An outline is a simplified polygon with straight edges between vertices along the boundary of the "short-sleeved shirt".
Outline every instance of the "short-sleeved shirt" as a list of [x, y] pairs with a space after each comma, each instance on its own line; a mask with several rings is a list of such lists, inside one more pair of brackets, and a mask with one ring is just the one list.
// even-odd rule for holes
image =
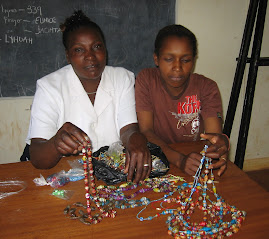
[[187, 87], [183, 93], [178, 99], [174, 99], [167, 91], [163, 84], [160, 77], [160, 73], [158, 68], [149, 68], [141, 71], [137, 76], [135, 86], [136, 108], [136, 112], [149, 111], [153, 113], [153, 119], [154, 131], [156, 135], [169, 144], [184, 141], [193, 141], [200, 140], [200, 133], [204, 132], [203, 120], [210, 117], [222, 117], [222, 106], [220, 94], [217, 84], [212, 80], [198, 74], [191, 74], [189, 80]]
[[84, 131], [90, 138], [94, 151], [98, 150], [100, 147], [112, 144], [120, 139], [120, 129], [125, 126], [132, 123], [137, 123], [137, 119], [135, 110], [134, 81], [135, 81], [133, 73], [123, 68], [106, 66], [102, 74], [100, 83], [97, 90], [94, 105], [92, 104], [79, 79], [75, 73], [71, 65], [68, 65], [44, 77], [37, 81], [37, 87], [32, 106], [30, 124], [26, 143], [30, 144], [31, 138], [43, 138], [48, 140], [53, 137], [65, 122], [70, 122]]

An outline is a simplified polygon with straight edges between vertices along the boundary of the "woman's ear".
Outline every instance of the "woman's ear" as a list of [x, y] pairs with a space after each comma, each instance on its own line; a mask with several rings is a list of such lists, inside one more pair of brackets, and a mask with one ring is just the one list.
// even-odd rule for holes
[[66, 49], [65, 53], [68, 64], [70, 64], [69, 56], [67, 51]]
[[158, 59], [158, 57], [155, 52], [153, 55], [155, 65], [158, 66], [159, 66]]

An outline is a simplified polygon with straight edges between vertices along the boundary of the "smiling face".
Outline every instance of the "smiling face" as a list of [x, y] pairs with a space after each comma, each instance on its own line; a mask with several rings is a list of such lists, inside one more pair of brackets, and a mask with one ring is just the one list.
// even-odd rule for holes
[[171, 35], [164, 39], [158, 55], [154, 54], [154, 62], [159, 68], [161, 75], [162, 79], [170, 93], [175, 96], [181, 93], [185, 86], [193, 69], [194, 63], [193, 49], [188, 38]]
[[106, 49], [105, 45], [100, 34], [96, 29], [87, 27], [82, 27], [72, 32], [70, 32], [68, 37], [67, 42], [66, 56], [68, 61], [72, 66], [76, 74], [81, 81], [90, 80], [100, 80], [101, 76], [106, 64]]

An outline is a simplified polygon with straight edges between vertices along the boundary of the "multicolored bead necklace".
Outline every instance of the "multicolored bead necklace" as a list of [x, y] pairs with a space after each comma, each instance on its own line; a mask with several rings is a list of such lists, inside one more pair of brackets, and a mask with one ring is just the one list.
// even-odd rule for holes
[[[87, 147], [83, 147], [82, 151], [83, 155], [82, 159], [83, 161], [84, 174], [85, 178], [84, 177], [85, 189], [86, 193], [85, 196], [86, 198], [88, 219], [90, 223], [95, 224], [99, 222], [105, 217], [110, 217], [114, 218], [116, 215], [116, 211], [111, 209], [107, 210], [104, 210], [101, 206], [98, 200], [98, 198], [96, 192], [96, 188], [92, 161], [92, 153], [91, 148], [89, 143]], [[99, 210], [101, 214], [97, 219], [92, 217], [91, 212], [92, 211], [91, 206], [91, 200], [90, 198], [91, 196], [96, 205], [96, 206]], [[91, 190], [91, 195], [90, 193]]]
[[[182, 238], [222, 238], [225, 236], [230, 236], [238, 231], [246, 215], [246, 212], [240, 211], [233, 206], [228, 205], [217, 193], [214, 183], [214, 176], [212, 171], [209, 180], [209, 165], [211, 164], [211, 160], [205, 156], [207, 147], [206, 145], [202, 153], [202, 157], [199, 168], [196, 173], [192, 184], [183, 183], [181, 186], [178, 186], [178, 196], [171, 198], [172, 192], [157, 200], [155, 200], [150, 203], [160, 201], [160, 206], [157, 210], [163, 210], [155, 215], [144, 218], [139, 215], [146, 209], [147, 205], [137, 214], [137, 218], [141, 221], [147, 220], [151, 220], [162, 215], [170, 214], [166, 222], [168, 226], [168, 234], [177, 239]], [[202, 211], [203, 217], [201, 222], [192, 222], [191, 217], [195, 211], [195, 207]], [[172, 203], [176, 204], [175, 209], [167, 208], [162, 205], [166, 203]], [[217, 201], [213, 201], [208, 194], [208, 192], [212, 194], [211, 197], [215, 197]], [[200, 175], [204, 164], [205, 164], [204, 174]], [[230, 216], [231, 220], [227, 222], [227, 216]], [[212, 184], [212, 189], [209, 189], [208, 184]], [[207, 204], [209, 201], [211, 204]]]
[[[145, 207], [137, 214], [137, 218], [141, 221], [152, 220], [162, 215], [168, 215], [166, 223], [168, 226], [168, 234], [172, 236], [176, 239], [183, 238], [222, 238], [225, 236], [230, 236], [238, 231], [246, 215], [246, 212], [240, 211], [235, 207], [228, 204], [217, 194], [214, 180], [213, 169], [209, 170], [209, 166], [213, 161], [205, 156], [207, 145], [201, 153], [202, 158], [198, 169], [194, 177], [193, 183], [188, 183], [184, 182], [182, 185], [176, 186], [177, 181], [184, 181], [183, 178], [171, 175], [167, 175], [163, 177], [147, 179], [141, 184], [135, 184], [131, 182], [124, 183], [119, 186], [109, 186], [101, 185], [96, 188], [93, 174], [92, 155], [89, 145], [83, 149], [83, 164], [85, 179], [84, 178], [86, 194], [86, 207], [87, 213], [77, 217], [74, 213], [74, 209], [69, 211], [69, 215], [71, 219], [77, 218], [85, 224], [95, 224], [101, 221], [105, 217], [110, 217], [114, 218], [116, 214], [115, 208], [125, 209], [143, 206]], [[165, 192], [164, 196], [155, 200], [151, 200], [144, 196], [139, 199], [134, 199], [138, 194], [142, 194], [149, 191], [160, 192]], [[146, 209], [150, 205], [155, 205], [159, 202], [159, 206], [154, 208], [159, 212], [154, 215], [145, 218], [140, 216]], [[194, 222], [191, 218], [195, 213], [195, 209], [199, 210], [203, 213], [202, 220], [198, 222]], [[138, 190], [127, 196], [123, 193], [143, 185], [147, 187]], [[90, 213], [95, 210], [90, 201], [93, 201], [100, 213], [93, 216]], [[84, 206], [79, 203], [74, 206]], [[227, 217], [231, 217], [229, 221]], [[204, 171], [202, 172], [204, 166]]]

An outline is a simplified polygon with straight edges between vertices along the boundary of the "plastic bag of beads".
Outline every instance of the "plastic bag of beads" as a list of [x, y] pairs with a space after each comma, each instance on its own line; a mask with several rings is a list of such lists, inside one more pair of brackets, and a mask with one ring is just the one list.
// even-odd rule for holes
[[55, 173], [46, 178], [46, 182], [52, 187], [54, 188], [58, 188], [63, 186], [67, 184], [70, 181], [66, 174], [67, 173], [63, 170], [57, 173]]
[[42, 186], [49, 185], [44, 177], [40, 174], [40, 178], [36, 178], [33, 180], [37, 187], [38, 186]]
[[82, 159], [76, 159], [74, 160], [69, 160], [67, 161], [71, 168], [74, 169], [82, 169], [83, 171], [83, 163]]
[[166, 174], [168, 172], [169, 168], [169, 163], [165, 155], [159, 146], [150, 142], [148, 142], [147, 145], [150, 151], [152, 160], [152, 170], [149, 177], [151, 178], [156, 177], [162, 176]]
[[[94, 169], [94, 173], [98, 180], [103, 180], [109, 185], [119, 183], [127, 180], [127, 174], [124, 174], [125, 162], [125, 148], [119, 143], [121, 142], [116, 142], [109, 147], [107, 146], [102, 147], [97, 151], [93, 153], [92, 161]], [[167, 159], [165, 155], [159, 146], [149, 142], [148, 141], [147, 145], [150, 151], [152, 159], [152, 170], [150, 174], [151, 178], [165, 175], [169, 169], [169, 164]]]
[[70, 181], [76, 181], [84, 179], [85, 175], [84, 177], [84, 170], [81, 168], [74, 168], [70, 169], [68, 172], [67, 171], [65, 175], [69, 180]]
[[56, 189], [50, 194], [61, 199], [68, 200], [71, 198], [74, 192], [75, 191], [67, 190], [62, 190]]

